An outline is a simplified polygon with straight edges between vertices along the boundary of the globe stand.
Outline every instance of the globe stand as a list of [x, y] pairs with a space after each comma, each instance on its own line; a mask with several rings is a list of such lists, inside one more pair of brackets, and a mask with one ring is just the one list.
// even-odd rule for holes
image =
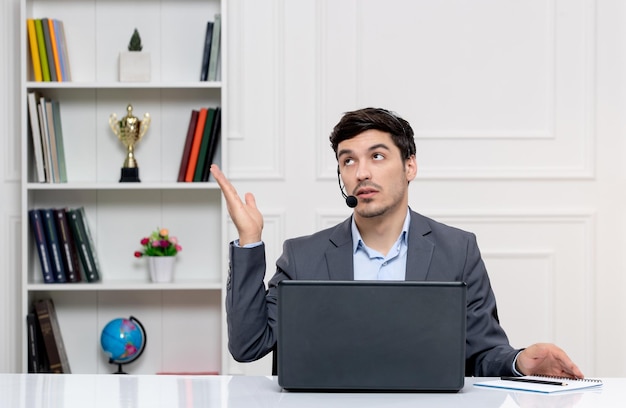
[[136, 324], [140, 329], [142, 336], [143, 340], [140, 349], [131, 357], [133, 358], [123, 361], [117, 360], [109, 357], [109, 364], [116, 364], [118, 368], [117, 367], [117, 371], [111, 374], [128, 374], [122, 370], [122, 365], [130, 363], [138, 359], [142, 354], [144, 352], [147, 341], [147, 335], [145, 330], [143, 326], [139, 320], [132, 316], [130, 316], [128, 320]]
[[112, 364], [116, 364], [118, 365], [118, 369], [117, 371], [112, 373], [113, 374], [129, 374], [122, 370], [122, 363], [117, 363], [111, 359], [109, 359], [109, 363]]

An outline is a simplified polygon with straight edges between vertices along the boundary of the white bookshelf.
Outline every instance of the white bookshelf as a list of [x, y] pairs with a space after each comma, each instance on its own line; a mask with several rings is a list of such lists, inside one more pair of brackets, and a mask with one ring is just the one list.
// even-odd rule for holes
[[[112, 318], [135, 316], [147, 330], [147, 346], [140, 359], [123, 368], [131, 374], [153, 374], [160, 371], [224, 371], [226, 356], [224, 310], [224, 292], [226, 244], [223, 240], [226, 213], [217, 183], [176, 183], [177, 176], [192, 109], [221, 106], [222, 110], [222, 135], [215, 162], [224, 165], [226, 132], [226, 0], [91, 0], [21, 0], [21, 72], [22, 204], [22, 262], [21, 269], [22, 371], [27, 372], [26, 315], [34, 299], [50, 297], [54, 300], [73, 373], [106, 373], [116, 371], [100, 348], [100, 331]], [[28, 216], [30, 208], [85, 207], [101, 266], [101, 283], [44, 284]], [[37, 184], [30, 136], [26, 96], [30, 90], [60, 101], [68, 182], [61, 184]], [[25, 18], [54, 18], [64, 21], [72, 78], [72, 82], [35, 82], [32, 75]], [[146, 259], [134, 259], [133, 252], [140, 249], [139, 241], [157, 227], [165, 227], [178, 237], [183, 248], [177, 259], [175, 281], [169, 284], [149, 283]], [[123, 117], [130, 102], [133, 106], [133, 114], [141, 119], [147, 111], [152, 119], [150, 128], [135, 150], [142, 183], [118, 183], [126, 151], [108, 126], [110, 113]], [[118, 53], [125, 50], [134, 28], [139, 30], [145, 52], [151, 53], [151, 83], [118, 83]], [[199, 82], [206, 25], [218, 11], [222, 14], [221, 82]]]

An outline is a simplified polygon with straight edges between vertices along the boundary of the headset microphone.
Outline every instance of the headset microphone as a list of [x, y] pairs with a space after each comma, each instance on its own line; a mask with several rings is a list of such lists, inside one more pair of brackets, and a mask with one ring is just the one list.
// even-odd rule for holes
[[356, 207], [358, 203], [358, 199], [355, 196], [351, 195], [350, 196], [346, 196], [346, 205], [351, 208], [355, 208]]
[[346, 202], [346, 205], [351, 208], [355, 208], [358, 203], [358, 198], [352, 195], [348, 196], [344, 191], [344, 188], [341, 183], [339, 167], [337, 167], [338, 181], [341, 193]]

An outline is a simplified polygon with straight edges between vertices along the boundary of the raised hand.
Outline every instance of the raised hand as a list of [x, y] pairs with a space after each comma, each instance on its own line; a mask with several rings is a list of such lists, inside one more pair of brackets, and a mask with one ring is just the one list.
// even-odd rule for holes
[[239, 237], [239, 242], [240, 246], [261, 241], [261, 235], [263, 227], [263, 217], [257, 207], [254, 195], [249, 192], [245, 194], [245, 202], [241, 200], [236, 190], [216, 164], [212, 164], [210, 168], [211, 173], [217, 182], [221, 189], [227, 205], [228, 212], [238, 231]]

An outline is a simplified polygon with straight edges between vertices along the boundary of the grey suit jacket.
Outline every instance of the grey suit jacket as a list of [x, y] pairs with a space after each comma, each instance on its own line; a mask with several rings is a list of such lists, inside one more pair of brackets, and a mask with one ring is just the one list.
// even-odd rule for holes
[[[263, 245], [253, 248], [240, 248], [230, 244], [230, 259], [226, 303], [229, 345], [230, 352], [237, 361], [253, 361], [262, 357], [272, 350], [276, 343], [277, 307], [277, 284], [284, 279], [323, 280], [353, 280], [353, 266], [351, 217], [340, 224], [312, 235], [286, 240], [283, 246], [283, 253], [276, 263], [277, 268], [267, 290], [263, 282], [266, 268], [265, 249]], [[490, 283], [474, 234], [445, 225], [411, 211], [406, 268], [406, 280], [453, 281], [464, 281], [467, 285], [467, 317], [466, 372], [468, 376], [489, 376], [512, 375], [512, 362], [519, 351], [511, 347], [498, 319], [495, 299]]]

